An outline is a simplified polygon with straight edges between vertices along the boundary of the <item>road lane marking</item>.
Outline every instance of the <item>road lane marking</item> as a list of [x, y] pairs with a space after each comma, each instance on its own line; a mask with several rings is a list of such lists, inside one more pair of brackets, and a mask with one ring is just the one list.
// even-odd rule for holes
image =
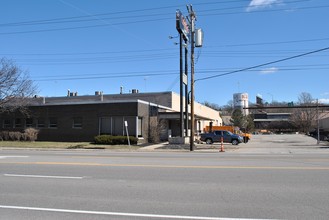
[[20, 177], [37, 178], [43, 178], [60, 179], [82, 179], [85, 177], [81, 177], [65, 176], [53, 176], [37, 175], [32, 175], [16, 174], [4, 174], [4, 176], [11, 177]]
[[317, 166], [311, 167], [307, 167], [285, 166], [215, 166], [217, 165], [212, 166], [208, 166], [188, 165], [168, 165], [146, 164], [119, 164], [85, 163], [63, 162], [0, 162], [0, 164], [12, 164], [35, 165], [58, 165], [81, 166], [88, 166], [111, 167], [137, 167], [160, 168], [179, 168], [202, 169], [246, 169], [275, 170], [329, 170], [329, 167], [315, 167]]
[[7, 156], [0, 156], [0, 159], [13, 158], [26, 158], [30, 156], [13, 156], [9, 155]]
[[[157, 218], [174, 219], [188, 219], [209, 220], [247, 220], [247, 219], [239, 218], [228, 218], [212, 217], [192, 216], [170, 215], [151, 214], [133, 213], [116, 212], [94, 211], [79, 210], [61, 209], [46, 208], [34, 207], [10, 206], [8, 206], [0, 205], [0, 208], [7, 209], [27, 210], [34, 211], [41, 211], [52, 212], [67, 213], [86, 214], [99, 215], [116, 216], [137, 217]], [[257, 219], [248, 219], [249, 220], [255, 220]], [[257, 220], [261, 220], [262, 219], [258, 219]]]

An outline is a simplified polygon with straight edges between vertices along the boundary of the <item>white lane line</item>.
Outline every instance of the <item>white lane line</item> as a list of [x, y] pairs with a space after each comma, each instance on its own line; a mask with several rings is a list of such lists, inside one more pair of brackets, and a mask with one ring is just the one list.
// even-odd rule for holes
[[15, 174], [4, 174], [4, 176], [11, 177], [19, 177], [36, 178], [44, 178], [61, 179], [82, 179], [85, 177], [81, 177], [65, 176], [53, 176], [37, 175], [31, 175]]
[[[27, 210], [36, 211], [58, 212], [63, 213], [67, 213], [88, 214], [101, 215], [116, 216], [120, 216], [139, 217], [156, 218], [177, 219], [188, 219], [209, 220], [247, 220], [247, 219], [237, 218], [223, 218], [213, 217], [191, 216], [169, 215], [142, 214], [140, 213], [135, 213], [113, 212], [91, 211], [80, 210], [58, 209], [46, 208], [32, 207], [10, 206], [8, 206], [0, 205], [0, 208], [7, 209]], [[257, 220], [255, 219], [248, 219], [249, 220]]]
[[7, 156], [0, 156], [0, 159], [13, 158], [26, 158], [30, 156], [13, 156], [9, 155]]

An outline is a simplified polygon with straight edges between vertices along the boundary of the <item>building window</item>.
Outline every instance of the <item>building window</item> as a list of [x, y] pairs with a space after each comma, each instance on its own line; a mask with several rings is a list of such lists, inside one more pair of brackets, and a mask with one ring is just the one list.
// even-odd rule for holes
[[143, 134], [142, 131], [143, 126], [142, 125], [143, 121], [142, 118], [138, 118], [138, 137], [142, 137]]
[[82, 128], [82, 124], [83, 122], [82, 117], [76, 117], [74, 118], [73, 119], [73, 128]]
[[49, 121], [48, 128], [57, 128], [57, 118], [49, 118]]
[[15, 125], [14, 123], [15, 128], [21, 128], [22, 126], [22, 119], [18, 118], [15, 119]]
[[4, 119], [3, 124], [3, 128], [11, 128], [11, 120], [9, 119]]
[[33, 127], [33, 119], [31, 118], [26, 118], [25, 123], [26, 121], [26, 127]]
[[37, 121], [37, 127], [40, 128], [44, 128], [45, 126], [45, 119], [41, 118], [40, 117]]

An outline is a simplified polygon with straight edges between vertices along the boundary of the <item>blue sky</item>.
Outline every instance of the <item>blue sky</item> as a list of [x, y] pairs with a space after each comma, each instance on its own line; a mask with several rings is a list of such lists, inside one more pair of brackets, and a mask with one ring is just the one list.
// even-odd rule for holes
[[37, 84], [40, 96], [65, 96], [68, 89], [81, 95], [93, 95], [95, 91], [102, 91], [106, 94], [119, 93], [122, 85], [126, 93], [135, 88], [142, 92], [150, 92], [173, 91], [179, 94], [179, 55], [178, 38], [169, 39], [168, 36], [178, 36], [175, 25], [175, 12], [178, 8], [187, 16], [186, 4], [192, 4], [197, 16], [196, 27], [204, 29], [204, 46], [195, 50], [195, 97], [198, 102], [206, 101], [222, 105], [233, 99], [233, 93], [244, 92], [249, 93], [249, 101], [254, 102], [257, 94], [261, 95], [265, 101], [297, 101], [299, 93], [306, 92], [325, 103], [329, 103], [328, 75], [329, 71], [329, 50], [249, 70], [221, 76], [205, 80], [201, 79], [287, 58], [329, 47], [329, 2], [325, 0], [196, 0], [187, 1], [169, 0], [164, 1], [144, 0], [123, 0], [119, 1], [99, 0], [28, 0], [3, 0], [0, 9], [0, 57], [11, 59], [23, 69], [28, 71], [31, 79]]

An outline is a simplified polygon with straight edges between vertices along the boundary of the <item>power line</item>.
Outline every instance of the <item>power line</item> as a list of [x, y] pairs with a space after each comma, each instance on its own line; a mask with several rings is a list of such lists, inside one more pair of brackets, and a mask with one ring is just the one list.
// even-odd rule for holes
[[[94, 14], [90, 14], [82, 16], [75, 16], [58, 18], [50, 19], [45, 19], [28, 21], [18, 22], [4, 23], [0, 23], [0, 27], [10, 26], [14, 26], [37, 25], [44, 24], [63, 23], [79, 22], [84, 21], [93, 21], [101, 19], [120, 19], [129, 18], [144, 17], [164, 15], [170, 15], [170, 13], [166, 13], [160, 14], [158, 13], [152, 14], [132, 15], [126, 15], [126, 14], [130, 14], [139, 12], [152, 11], [166, 9], [170, 9], [174, 8], [185, 7], [185, 5], [174, 5], [170, 6], [158, 7], [151, 8], [131, 10], [114, 12], [102, 13]], [[234, 1], [223, 1], [219, 2], [197, 3], [193, 5], [209, 5], [239, 2], [244, 2], [244, 0], [238, 0]], [[200, 10], [200, 12], [214, 11], [223, 10], [223, 11], [233, 9], [241, 9], [245, 7], [241, 7], [222, 8], [218, 9]], [[293, 1], [286, 2], [286, 4], [306, 2], [310, 0], [297, 0]], [[107, 18], [103, 18], [102, 16], [115, 15], [119, 15], [124, 14], [127, 16]], [[275, 5], [280, 5], [279, 3], [275, 3]], [[84, 19], [89, 17], [90, 19]], [[77, 20], [79, 19], [83, 19], [85, 20]]]
[[[167, 76], [173, 75], [177, 76], [177, 69], [176, 71], [160, 73], [156, 73], [159, 71], [155, 71], [152, 73], [146, 73], [134, 74], [127, 72], [129, 73], [116, 73], [115, 75], [109, 74], [95, 74], [85, 75], [81, 74], [77, 75], [62, 75], [62, 77], [58, 75], [56, 76], [49, 76], [45, 77], [45, 76], [38, 78], [40, 77], [31, 77], [36, 81], [57, 81], [78, 80], [87, 80], [96, 79], [117, 78], [124, 78], [145, 77], [149, 77], [154, 76], [152, 77]], [[314, 68], [311, 69], [300, 69], [296, 68], [294, 69], [278, 69], [281, 71], [295, 71], [310, 70], [314, 70]], [[172, 88], [177, 82], [177, 80], [178, 76], [168, 88]], [[328, 68], [315, 68], [317, 70], [329, 70], [329, 66]], [[254, 70], [247, 70], [249, 71], [253, 71], [258, 72], [262, 70], [256, 69]], [[209, 72], [213, 72], [215, 71], [207, 71]], [[221, 71], [217, 71], [215, 72], [220, 72]]]
[[[98, 17], [112, 15], [129, 14], [148, 11], [152, 11], [166, 9], [172, 9], [172, 8], [176, 9], [181, 7], [185, 7], [185, 5], [171, 5], [173, 6], [155, 7], [151, 8], [139, 9], [123, 11], [111, 12], [105, 13], [91, 14], [80, 16], [63, 17], [59, 18], [47, 19], [34, 20], [28, 21], [16, 22], [4, 23], [0, 23], [0, 26], [4, 27], [5, 26], [33, 25], [40, 24], [48, 24], [54, 22], [65, 22], [80, 21], [76, 19], [82, 19], [94, 17]], [[193, 4], [195, 5], [206, 5], [221, 4], [239, 2], [244, 2], [244, 0], [231, 0], [227, 1], [214, 2], [198, 3]], [[118, 19], [127, 18], [137, 18], [135, 17], [139, 15], [132, 15], [130, 16], [118, 17]], [[147, 15], [143, 14], [142, 16], [146, 17], [149, 16], [159, 15], [158, 12], [157, 14]], [[89, 20], [80, 20], [83, 21], [88, 21], [99, 20], [97, 19], [93, 18]], [[166, 13], [166, 15], [171, 15], [171, 13]]]
[[[239, 6], [240, 7], [233, 7], [221, 8], [213, 9], [215, 8], [204, 10], [199, 10], [198, 13], [199, 14], [203, 12], [220, 11], [227, 11], [235, 9], [243, 9], [247, 7], [243, 7]], [[290, 4], [295, 3], [306, 2], [310, 0], [297, 0], [295, 1], [286, 2], [286, 4]], [[277, 2], [272, 4], [275, 6], [278, 6], [283, 5], [279, 2]], [[272, 9], [273, 10], [266, 10], [269, 11], [277, 11]], [[280, 11], [283, 9], [278, 9], [276, 10]], [[247, 13], [251, 13], [254, 11], [251, 11]], [[235, 12], [238, 14], [241, 12]], [[205, 14], [203, 15], [207, 15], [209, 14]]]
[[[80, 74], [71, 74], [53, 75], [37, 77], [32, 77], [37, 81], [49, 81], [58, 80], [56, 81], [65, 80], [73, 80], [88, 79], [111, 78], [118, 78], [139, 77], [144, 76], [142, 77], [151, 76], [161, 76], [178, 75], [177, 70], [164, 70], [160, 71], [150, 71], [128, 72], [116, 72], [112, 73], [84, 74], [78, 73]], [[329, 69], [329, 65], [326, 65], [327, 67], [317, 68], [283, 68], [279, 67], [278, 69], [281, 71], [295, 71], [312, 70], [316, 70], [320, 69], [322, 70], [327, 69], [325, 70]], [[217, 69], [201, 69], [197, 72], [205, 73], [220, 72], [224, 72], [224, 70]], [[261, 71], [261, 69], [253, 69], [251, 70], [247, 70], [250, 71]], [[312, 65], [304, 65], [307, 66], [314, 66]], [[323, 66], [325, 66], [325, 65], [324, 63]]]
[[[134, 12], [140, 12], [158, 9], [163, 9], [167, 8], [180, 7], [178, 6], [165, 6], [167, 7], [153, 8], [147, 9], [133, 10], [122, 12], [118, 12], [98, 14], [84, 16], [80, 16], [63, 18], [49, 19], [29, 21], [25, 22], [7, 23], [0, 24], [0, 26], [4, 26], [37, 25], [61, 23], [82, 22], [88, 22], [103, 19], [103, 20], [108, 19], [137, 18], [135, 16], [143, 18], [151, 16], [155, 16], [157, 14], [145, 15], [135, 15], [113, 18], [102, 18], [98, 16], [118, 14]], [[160, 15], [168, 15], [168, 17], [138, 20], [133, 19], [132, 21], [121, 21], [114, 23], [99, 24], [70, 27], [54, 28], [34, 30], [19, 31], [5, 32], [0, 32], [0, 35], [27, 34], [32, 33], [49, 32], [56, 31], [75, 30], [79, 29], [94, 28], [117, 25], [123, 25], [139, 23], [152, 22], [158, 21], [171, 20], [172, 18], [170, 13], [164, 13]], [[296, 8], [296, 10], [317, 9], [329, 7], [329, 5], [325, 5], [321, 6], [316, 6], [304, 7]], [[226, 8], [203, 10], [203, 12], [221, 10], [242, 9], [246, 7], [235, 7], [233, 8]], [[245, 12], [231, 12], [233, 13], [211, 14], [203, 14], [203, 16], [223, 15], [228, 14], [236, 14], [247, 13]], [[270, 9], [272, 10], [258, 11], [247, 12], [249, 13], [262, 12], [268, 12], [281, 11], [284, 9]], [[301, 0], [297, 1], [291, 1], [286, 3], [292, 3], [301, 2], [307, 0]], [[93, 19], [77, 20], [76, 19], [86, 18], [91, 17]], [[215, 2], [211, 3], [203, 3], [206, 4], [215, 4]]]
[[[247, 12], [239, 11], [241, 12], [233, 12], [215, 13], [208, 13], [202, 14], [199, 16], [219, 16], [230, 15], [234, 15], [248, 13], [263, 13], [276, 12], [285, 11], [285, 9], [272, 9], [268, 10], [258, 10]], [[300, 10], [317, 9], [321, 9], [328, 8], [329, 6], [329, 5], [322, 5], [320, 6], [314, 6], [302, 7], [294, 8], [294, 10]], [[223, 9], [212, 9], [212, 11], [220, 11]]]
[[[283, 44], [300, 43], [310, 42], [321, 41], [325, 41], [329, 40], [329, 38], [327, 37], [325, 38], [321, 38], [309, 39], [295, 40], [285, 41], [267, 42], [254, 43], [238, 44], [234, 44], [218, 46], [210, 46], [211, 47], [236, 47], [253, 46], [268, 45], [279, 44]], [[209, 48], [209, 46], [207, 47], [204, 48]]]
[[[55, 53], [1, 53], [1, 56], [43, 56], [41, 57], [48, 56], [61, 56], [62, 60], [67, 59], [64, 57], [75, 56], [79, 56], [88, 55], [88, 59], [90, 54], [91, 56], [96, 55], [113, 55], [117, 58], [119, 54], [130, 54], [126, 56], [119, 56], [124, 59], [125, 59], [133, 54], [136, 56], [140, 56], [142, 53], [142, 56], [148, 55], [152, 58], [154, 54], [148, 54], [148, 52], [153, 52], [155, 51], [160, 52], [160, 51], [164, 52], [168, 51], [170, 55], [176, 54], [176, 48], [157, 48], [155, 49], [132, 50], [110, 51], [88, 52], [77, 52]], [[214, 57], [217, 55], [228, 57], [228, 55], [260, 55], [269, 54], [273, 55], [274, 54], [288, 54], [301, 52], [307, 50], [311, 49], [300, 49], [298, 50], [238, 50], [230, 51], [232, 50], [211, 51], [213, 50], [207, 51], [203, 51], [203, 55], [208, 55]], [[321, 40], [329, 39], [329, 38], [323, 38], [321, 39], [307, 39], [294, 41], [276, 42], [269, 42], [265, 44], [276, 44], [294, 42], [316, 41]], [[35, 60], [39, 62], [46, 60], [38, 58]], [[253, 43], [247, 45], [257, 45]], [[264, 44], [263, 42], [258, 44]], [[207, 48], [213, 48], [208, 46]], [[162, 55], [166, 55], [163, 52]], [[31, 58], [30, 61], [34, 61]], [[243, 44], [246, 45], [248, 44]], [[110, 58], [112, 57], [107, 57]]]
[[324, 48], [320, 49], [305, 53], [297, 55], [282, 59], [277, 60], [254, 66], [245, 68], [238, 70], [233, 71], [222, 74], [218, 74], [213, 76], [206, 77], [194, 80], [197, 81], [201, 81], [210, 79], [215, 78], [222, 76], [229, 75], [236, 73], [245, 71], [253, 69], [260, 67], [266, 66], [272, 64], [281, 62], [289, 60], [294, 59], [305, 56], [316, 53], [321, 52], [327, 50], [329, 50], [329, 47]]
[[[130, 62], [156, 61], [160, 61], [177, 58], [177, 54], [173, 53], [169, 53], [155, 54], [152, 53], [148, 54], [125, 55], [119, 56], [94, 56], [72, 57], [50, 58], [16, 58], [15, 61], [25, 65], [29, 64], [30, 65], [79, 65], [98, 64], [105, 63]], [[267, 57], [277, 57], [281, 55], [275, 55], [267, 56], [260, 54], [258, 56], [252, 55], [244, 54], [246, 55], [236, 55], [232, 56], [226, 55], [216, 55], [210, 54], [212, 55], [205, 55], [204, 58], [212, 58], [223, 57], [227, 58], [232, 57], [244, 57], [248, 55], [248, 57], [256, 57], [261, 56], [262, 58]], [[322, 55], [316, 55], [318, 57]], [[327, 56], [326, 54], [321, 56]]]
[[21, 54], [13, 53], [3, 53], [3, 55], [7, 55], [24, 56], [62, 56], [81, 55], [92, 55], [111, 54], [125, 54], [130, 53], [128, 54], [134, 53], [153, 52], [155, 51], [153, 50], [160, 51], [171, 51], [176, 50], [176, 48], [172, 49], [164, 48], [159, 48], [157, 49], [152, 49], [134, 50], [127, 50], [113, 51], [109, 51], [91, 52], [79, 52], [73, 53], [75, 52], [65, 53], [25, 53]]
[[[144, 53], [144, 52], [165, 51], [172, 52], [178, 50], [175, 48], [157, 48], [153, 49], [131, 50], [110, 51], [88, 52], [76, 52], [54, 53], [0, 53], [4, 56], [72, 56], [79, 55], [77, 56], [84, 55], [98, 55], [115, 54], [113, 55], [121, 54]], [[204, 51], [201, 53], [210, 55], [217, 54], [248, 54], [246, 55], [255, 54], [264, 54], [283, 53], [281, 54], [288, 53], [286, 54], [292, 53], [296, 53], [311, 49], [287, 50], [275, 50], [220, 50], [216, 51], [212, 50]], [[306, 39], [290, 41], [265, 42], [258, 43], [240, 44], [231, 45], [215, 46], [204, 46], [203, 48], [209, 49], [210, 48], [226, 47], [233, 46], [248, 46], [268, 44], [286, 44], [291, 43], [308, 42], [312, 42], [329, 40], [329, 36], [328, 38]]]
[[89, 25], [83, 26], [70, 27], [62, 28], [44, 29], [35, 30], [25, 31], [4, 32], [1, 32], [0, 35], [5, 35], [20, 34], [35, 33], [48, 32], [57, 31], [74, 30], [90, 28], [106, 27], [107, 26], [122, 25], [131, 24], [149, 22], [154, 22], [158, 21], [169, 20], [173, 18], [159, 18], [157, 19], [153, 19], [134, 21], [124, 22], [120, 22], [108, 24]]
[[57, 81], [74, 80], [85, 80], [96, 79], [113, 78], [126, 78], [137, 77], [154, 76], [175, 75], [178, 73], [149, 73], [147, 74], [140, 74], [124, 75], [120, 74], [116, 75], [104, 76], [96, 76], [72, 77], [61, 78], [45, 79], [35, 79], [35, 81]]
[[[95, 14], [91, 14], [80, 16], [64, 17], [60, 18], [48, 19], [35, 20], [18, 22], [4, 23], [0, 23], [0, 26], [4, 27], [5, 26], [18, 26], [33, 25], [46, 24], [59, 23], [63, 23], [67, 22], [68, 23], [72, 22], [85, 21], [89, 21], [100, 20], [94, 17], [98, 17], [111, 15], [126, 14], [127, 14], [152, 10], [155, 10], [169, 8], [173, 8], [176, 6], [168, 6], [166, 7], [151, 8], [147, 9], [131, 10], [115, 12], [103, 13]], [[138, 15], [131, 15], [129, 16], [113, 17], [111, 19], [133, 18], [134, 18]], [[146, 17], [151, 15], [145, 15], [146, 14], [142, 15]], [[79, 19], [83, 19], [85, 20], [77, 20]], [[86, 18], [91, 18], [89, 19], [85, 19]]]
[[[178, 75], [177, 70], [151, 70], [149, 71], [143, 71], [123, 72], [101, 73], [92, 73], [81, 74], [83, 73], [75, 74], [66, 74], [58, 75], [60, 74], [37, 77], [32, 77], [37, 81], [50, 81], [57, 80], [55, 81], [68, 80], [80, 80], [89, 79], [112, 78], [127, 78], [138, 77], [157, 76], [161, 76]], [[292, 71], [311, 70], [315, 70], [322, 69], [320, 70], [329, 69], [329, 64], [315, 64], [311, 65], [298, 65], [278, 66], [277, 68], [281, 71]], [[225, 69], [198, 69], [197, 72], [202, 73], [225, 72]], [[247, 71], [261, 71], [261, 69], [253, 69]], [[170, 87], [171, 89], [176, 82], [177, 78]], [[300, 68], [302, 67], [314, 67], [312, 68]]]

